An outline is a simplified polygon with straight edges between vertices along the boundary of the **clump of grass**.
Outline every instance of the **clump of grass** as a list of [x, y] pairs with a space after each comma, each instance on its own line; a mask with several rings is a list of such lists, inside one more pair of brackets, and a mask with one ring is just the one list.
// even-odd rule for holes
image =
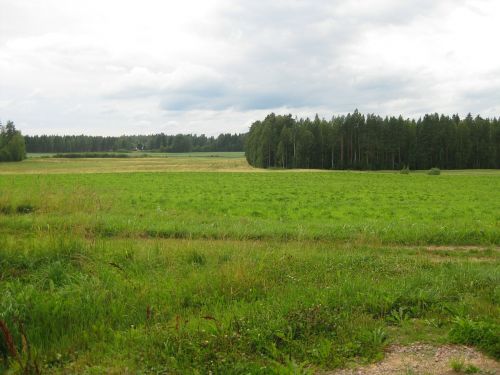
[[16, 213], [19, 214], [27, 214], [32, 213], [35, 211], [35, 207], [31, 204], [27, 203], [22, 203], [17, 205], [5, 204], [0, 204], [0, 214], [9, 215]]
[[441, 170], [438, 168], [430, 168], [432, 169], [428, 170], [427, 174], [430, 175], [439, 175], [441, 174]]
[[472, 364], [467, 364], [465, 360], [462, 358], [456, 359], [456, 358], [451, 360], [450, 365], [451, 369], [456, 373], [465, 374], [475, 374], [480, 372], [480, 369]]
[[27, 214], [31, 213], [35, 211], [35, 207], [32, 205], [28, 203], [23, 203], [25, 204], [19, 204], [16, 208], [16, 212], [22, 214]]
[[308, 337], [323, 332], [333, 332], [337, 329], [339, 322], [338, 317], [322, 305], [318, 305], [307, 308], [301, 308], [290, 312], [286, 317], [286, 319], [293, 333], [293, 338]]
[[193, 251], [188, 254], [187, 260], [188, 264], [199, 266], [204, 266], [207, 262], [206, 256], [204, 254], [197, 251]]
[[465, 368], [465, 361], [462, 359], [458, 359], [454, 358], [456, 359], [452, 359], [450, 363], [450, 366], [454, 372], [458, 373], [462, 373]]
[[408, 313], [404, 307], [400, 307], [397, 309], [395, 309], [391, 311], [387, 319], [389, 321], [397, 325], [402, 325], [406, 322], [407, 322], [409, 318]]
[[1, 205], [0, 203], [0, 214], [8, 215], [12, 213], [13, 211], [13, 209], [11, 205], [10, 204], [6, 204], [2, 203]]

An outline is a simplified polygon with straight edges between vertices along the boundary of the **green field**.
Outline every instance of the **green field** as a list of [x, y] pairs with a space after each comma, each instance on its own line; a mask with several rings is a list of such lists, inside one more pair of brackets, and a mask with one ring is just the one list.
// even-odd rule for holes
[[[310, 171], [258, 171], [249, 167], [242, 157], [194, 157], [123, 159], [29, 159], [20, 163], [0, 164], [0, 317], [11, 329], [23, 364], [37, 362], [45, 373], [121, 374], [126, 373], [296, 373], [326, 370], [380, 360], [387, 344], [426, 342], [438, 344], [453, 342], [473, 345], [494, 358], [500, 358], [500, 171], [449, 171], [441, 175]], [[9, 355], [11, 372], [19, 372], [17, 361]], [[25, 340], [20, 336], [19, 321], [24, 322]], [[7, 363], [0, 355], [0, 371]]]

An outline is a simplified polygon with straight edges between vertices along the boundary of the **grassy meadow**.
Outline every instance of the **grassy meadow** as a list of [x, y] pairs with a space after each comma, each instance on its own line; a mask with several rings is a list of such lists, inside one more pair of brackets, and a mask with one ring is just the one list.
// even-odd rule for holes
[[475, 346], [493, 358], [500, 359], [500, 171], [449, 171], [441, 175], [310, 171], [259, 171], [248, 166], [242, 157], [202, 156], [133, 159], [72, 159], [34, 158], [18, 163], [0, 163], [0, 318], [10, 330], [18, 357], [13, 356], [5, 342], [0, 341], [0, 369], [13, 374], [38, 367], [48, 374], [276, 373], [280, 374], [318, 372], [381, 360], [386, 346], [392, 343], [461, 343]]

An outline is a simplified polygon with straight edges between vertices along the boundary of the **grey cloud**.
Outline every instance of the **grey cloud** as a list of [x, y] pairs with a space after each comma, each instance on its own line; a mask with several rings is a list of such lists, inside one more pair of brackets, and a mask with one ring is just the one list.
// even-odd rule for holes
[[346, 92], [357, 98], [369, 96], [364, 91], [379, 99], [401, 94], [401, 87], [407, 87], [414, 80], [394, 75], [385, 74], [368, 82], [350, 83], [351, 72], [344, 67], [337, 70], [337, 76], [329, 77], [329, 67], [340, 64], [342, 55], [346, 53], [346, 47], [352, 46], [370, 24], [405, 23], [418, 16], [432, 13], [438, 2], [428, 0], [417, 3], [402, 3], [398, 1], [390, 1], [378, 11], [358, 11], [354, 6], [342, 13], [336, 10], [343, 2], [278, 1], [241, 1], [231, 2], [231, 6], [220, 11], [218, 25], [211, 32], [218, 38], [225, 38], [229, 35], [238, 35], [237, 39], [229, 41], [229, 49], [242, 56], [238, 64], [219, 67], [230, 84], [222, 91], [207, 92], [207, 95], [196, 95], [196, 87], [185, 87], [177, 93], [172, 92], [162, 99], [162, 108], [179, 110], [209, 108], [269, 109], [286, 106], [297, 107], [329, 105], [333, 102], [346, 102], [345, 97]]
[[[181, 22], [173, 29], [163, 28], [170, 22], [156, 18], [150, 23], [146, 16], [154, 12], [155, 7], [176, 7], [175, 3], [146, 0], [149, 10], [136, 20], [133, 13], [127, 14], [139, 24], [117, 23], [115, 30], [101, 21], [121, 3], [106, 4], [93, 0], [78, 5], [93, 20], [88, 22], [75, 11], [55, 0], [48, 1], [46, 9], [33, 0], [4, 0], [0, 17], [0, 102], [2, 111], [10, 117], [33, 124], [30, 129], [36, 129], [37, 118], [44, 117], [38, 124], [48, 125], [50, 119], [63, 129], [72, 123], [98, 130], [102, 127], [134, 129], [135, 113], [141, 113], [141, 125], [161, 128], [166, 122], [201, 129], [206, 122], [221, 128], [237, 122], [242, 127], [266, 112], [279, 110], [304, 113], [321, 113], [346, 112], [356, 109], [384, 114], [389, 112], [410, 115], [441, 108], [446, 111], [498, 111], [500, 84], [497, 71], [481, 63], [469, 64], [463, 52], [471, 44], [453, 44], [455, 25], [446, 25], [456, 10], [466, 12], [474, 2], [474, 13], [482, 21], [492, 19], [491, 12], [477, 11], [495, 0], [413, 0], [285, 0], [214, 0], [210, 11], [192, 19], [189, 12], [183, 14], [188, 28]], [[55, 100], [49, 104], [34, 96], [24, 108], [19, 98], [28, 96], [35, 86]], [[73, 108], [76, 101], [86, 104], [80, 119], [73, 121], [63, 108]], [[485, 60], [499, 63], [499, 55], [487, 50]], [[468, 32], [473, 33], [484, 23], [476, 20]], [[187, 0], [194, 6], [203, 4]], [[127, 13], [127, 5], [119, 10]], [[477, 40], [489, 37], [484, 33]]]

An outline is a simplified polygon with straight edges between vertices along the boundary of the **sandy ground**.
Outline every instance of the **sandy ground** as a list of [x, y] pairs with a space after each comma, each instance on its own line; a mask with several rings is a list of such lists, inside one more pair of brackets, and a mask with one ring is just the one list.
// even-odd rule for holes
[[394, 345], [389, 347], [386, 352], [385, 359], [378, 363], [353, 369], [345, 369], [327, 373], [329, 375], [378, 375], [387, 374], [391, 375], [402, 374], [412, 375], [437, 374], [445, 374], [450, 375], [467, 372], [455, 372], [451, 366], [452, 360], [461, 361], [466, 365], [473, 365], [479, 369], [478, 374], [500, 374], [500, 363], [482, 354], [475, 349], [466, 346], [448, 345], [438, 347], [426, 344], [416, 344], [409, 346], [404, 346]]

